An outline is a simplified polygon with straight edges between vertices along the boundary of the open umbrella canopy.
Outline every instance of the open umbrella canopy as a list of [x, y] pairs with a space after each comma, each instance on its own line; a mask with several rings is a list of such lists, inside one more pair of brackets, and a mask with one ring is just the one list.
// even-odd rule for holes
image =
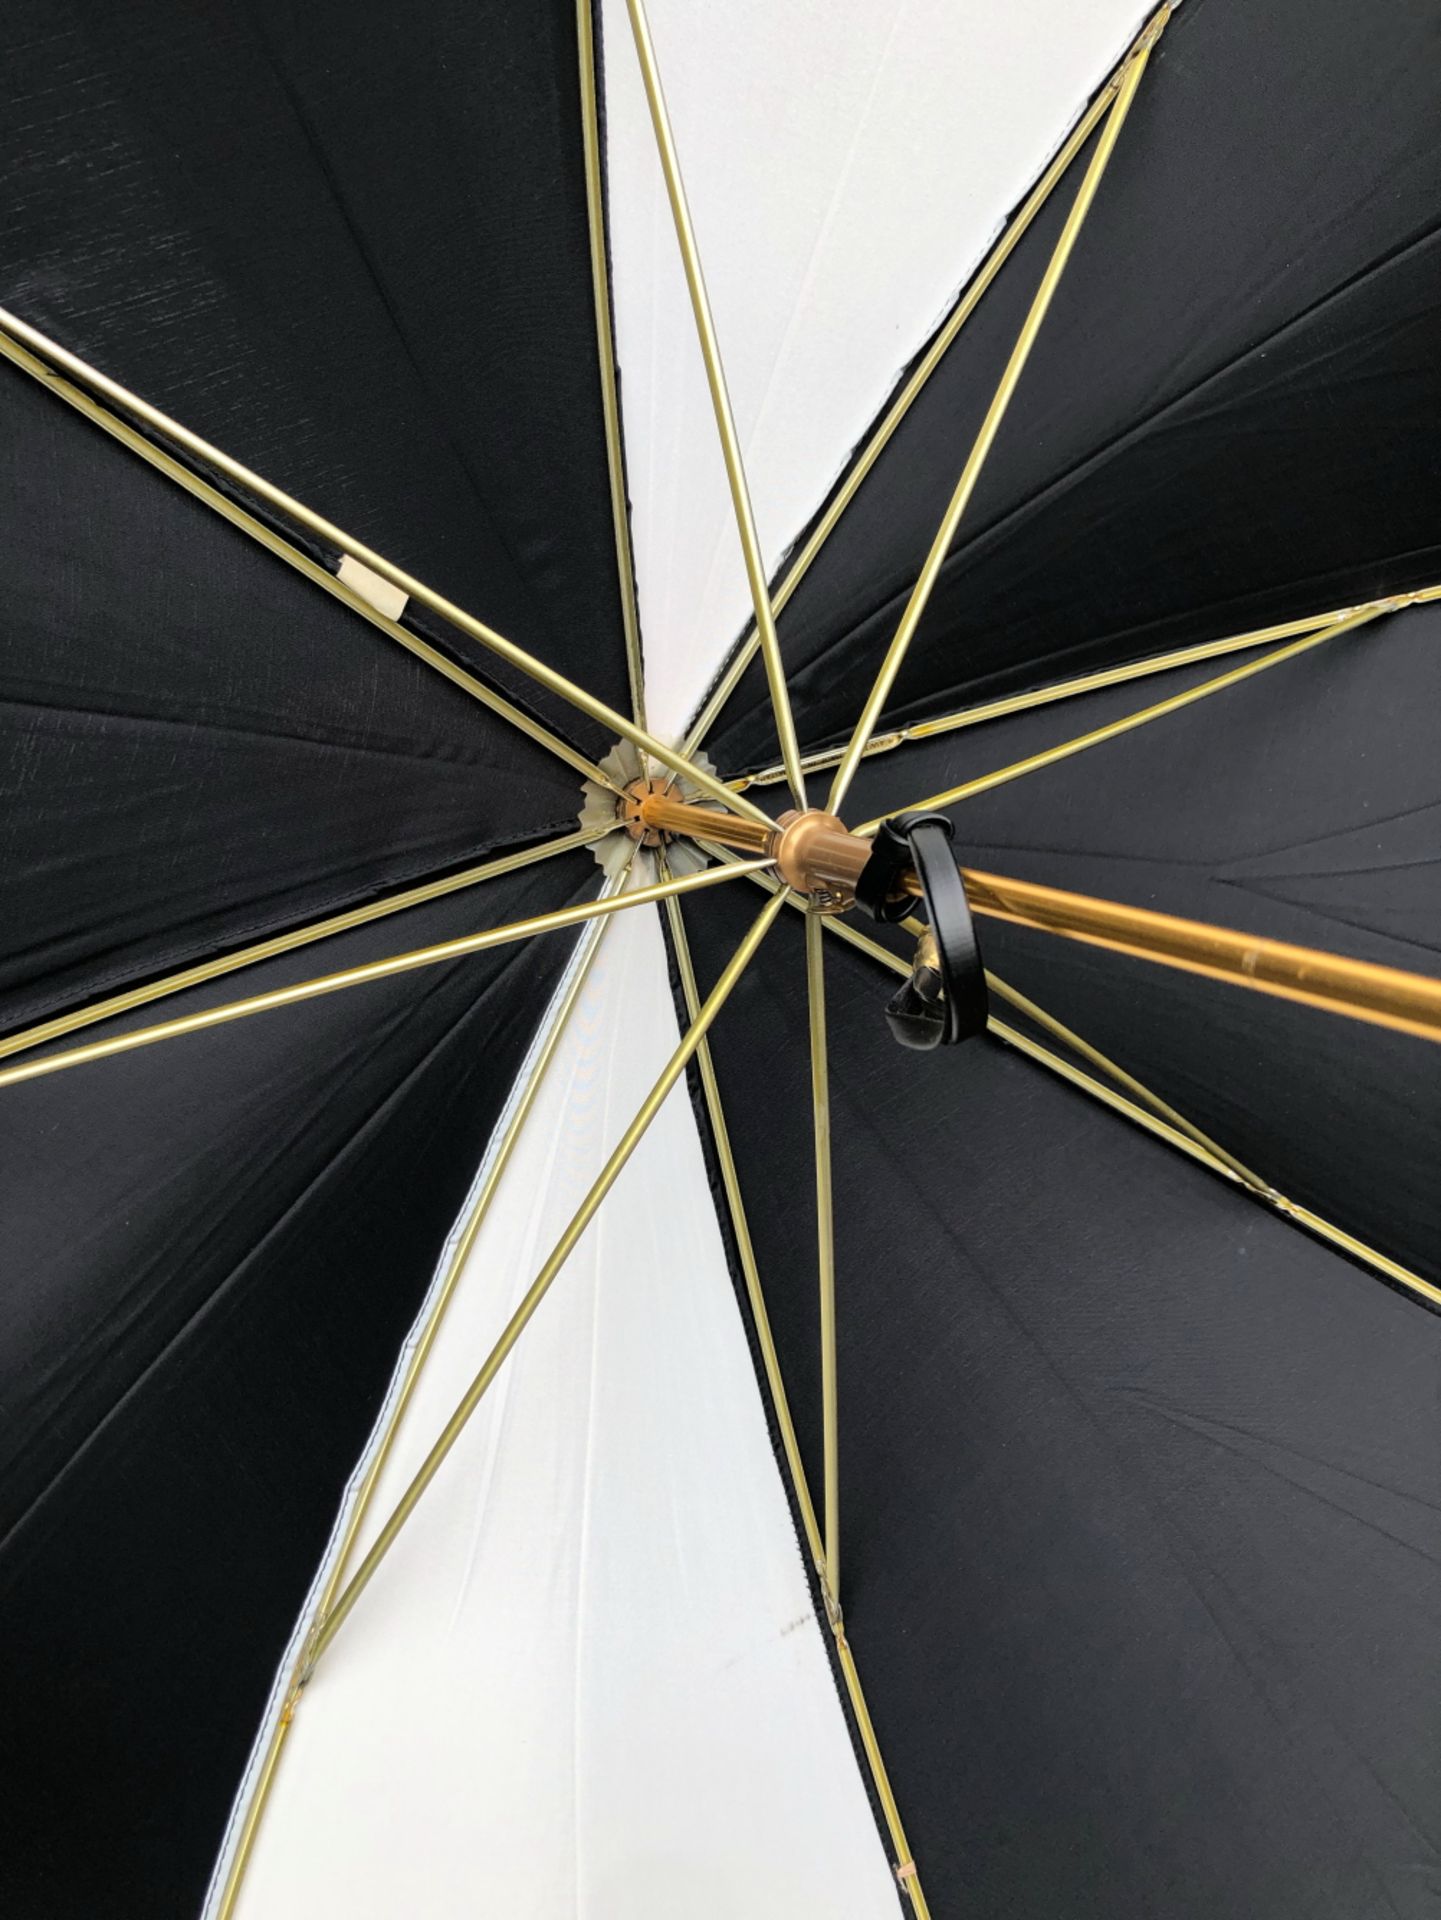
[[0, 25], [0, 458], [4, 523], [0, 992], [0, 1897], [23, 1920], [448, 1916], [1262, 1915], [1355, 1920], [1435, 1912], [1441, 1843], [1441, 1319], [1441, 555], [1441, 5], [1218, 0], [816, 8], [627, 0], [331, 5], [16, 0]]

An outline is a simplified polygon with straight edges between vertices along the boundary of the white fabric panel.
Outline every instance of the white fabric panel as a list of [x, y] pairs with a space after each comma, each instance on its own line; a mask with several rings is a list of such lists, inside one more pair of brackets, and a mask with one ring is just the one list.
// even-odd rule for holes
[[[300, 1705], [239, 1900], [240, 1920], [468, 1920], [502, 1913], [510, 1920], [795, 1920], [895, 1920], [896, 1891], [859, 1774], [808, 1591], [726, 1265], [685, 1086], [674, 1093], [312, 1681]], [[370, 1513], [368, 1544], [678, 1039], [657, 914], [641, 907], [613, 922], [465, 1271]]]
[[[815, 511], [889, 393], [896, 374], [918, 350], [1144, 17], [1134, 0], [1007, 0], [969, 6], [950, 0], [726, 0], [647, 0], [651, 23], [768, 567], [772, 569]], [[606, 139], [617, 347], [652, 729], [678, 735], [745, 622], [750, 605], [699, 352], [623, 0], [603, 0]]]

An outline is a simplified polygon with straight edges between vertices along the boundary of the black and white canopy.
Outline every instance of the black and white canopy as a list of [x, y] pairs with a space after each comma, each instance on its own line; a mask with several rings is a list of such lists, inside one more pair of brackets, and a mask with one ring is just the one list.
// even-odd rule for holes
[[0, 36], [0, 1910], [11, 1920], [885, 1920], [899, 1912], [960, 1920], [1424, 1920], [1441, 1900], [1441, 1054], [1423, 1038], [1001, 918], [978, 918], [991, 1030], [955, 1051], [901, 1052], [882, 1017], [915, 941], [827, 911], [685, 838], [656, 853], [618, 827], [617, 790], [649, 775], [752, 821], [835, 800], [851, 829], [924, 804], [949, 815], [964, 867], [1427, 978], [1441, 968], [1441, 3], [1193, 0], [1149, 18], [1133, 0], [854, 1], [516, 0], [10, 0]]

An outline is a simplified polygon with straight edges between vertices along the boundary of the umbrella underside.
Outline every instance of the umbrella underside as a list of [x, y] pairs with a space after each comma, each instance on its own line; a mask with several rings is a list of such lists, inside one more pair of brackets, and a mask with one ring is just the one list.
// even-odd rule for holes
[[[1307, 4], [995, 9], [958, 22], [908, 0], [830, 32], [753, 0], [713, 17], [639, 0], [312, 10], [25, 3], [6, 23], [0, 471], [7, 514], [0, 1110], [4, 1139], [0, 1617], [7, 1654], [0, 1890], [16, 1915], [645, 1914], [1426, 1914], [1435, 1895], [1438, 1319], [1438, 909], [1437, 125], [1441, 12]], [[859, 870], [880, 821], [918, 806], [949, 816], [985, 966], [989, 1032], [956, 1052], [898, 1053], [883, 1019], [921, 928], [868, 924], [775, 823], [792, 806]]]

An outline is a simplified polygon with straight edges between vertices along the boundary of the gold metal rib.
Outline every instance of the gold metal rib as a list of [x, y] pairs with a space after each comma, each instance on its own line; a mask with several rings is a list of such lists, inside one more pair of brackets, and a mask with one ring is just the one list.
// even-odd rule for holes
[[[1370, 604], [1236, 668], [1147, 707], [915, 803], [920, 810], [946, 807], [1047, 767], [1248, 680], [1258, 674], [1297, 657], [1319, 645], [1356, 630], [1383, 615], [1409, 603], [1406, 596]], [[872, 834], [878, 829], [881, 815], [854, 830], [860, 834]]]
[[823, 1457], [824, 1577], [829, 1608], [835, 1613], [840, 1607], [839, 1560], [839, 1471], [837, 1350], [829, 1092], [822, 915], [808, 908], [805, 915], [807, 996], [809, 1021], [821, 1360]]
[[768, 584], [710, 307], [643, 0], [627, 0], [631, 25], [682, 260], [721, 446], [783, 760], [798, 809], [807, 805], [797, 740], [769, 597]]
[[[404, 1368], [398, 1390], [352, 1506], [315, 1611], [322, 1618], [336, 1595], [383, 1469], [467, 1259], [580, 994], [608, 922], [596, 922], [586, 931], [561, 998], [551, 1013], [540, 1046], [528, 1064], [520, 1097], [511, 1113], [431, 1301], [419, 1337]], [[228, 1920], [234, 1909], [298, 1699], [298, 1680], [309, 1656], [309, 1639], [299, 1656], [288, 1699], [276, 1721], [243, 1819], [218, 1902], [216, 1920]]]
[[925, 610], [985, 462], [1021, 376], [1108, 163], [1154, 45], [1170, 12], [1163, 6], [1128, 59], [1094, 151], [1030, 309], [894, 635], [832, 781], [825, 810], [838, 812]]
[[[697, 1059], [748, 1298], [767, 1381], [813, 1564], [823, 1574], [825, 1563], [824, 1545], [804, 1474], [799, 1445], [781, 1377], [777, 1352], [763, 1295], [709, 1041], [704, 1038], [698, 1050]], [[688, 1020], [693, 1024], [698, 1014], [700, 999], [680, 902], [673, 897], [665, 903]]]
[[[733, 795], [715, 776], [473, 616], [304, 505], [0, 307], [0, 351], [60, 393], [68, 383], [59, 381], [51, 368], [28, 363], [13, 351], [16, 344], [30, 349], [218, 471], [424, 605], [535, 682], [680, 774], [722, 803], [765, 818], [744, 796]], [[472, 679], [434, 650], [401, 627], [392, 636], [460, 685]], [[260, 540], [257, 522], [237, 510], [225, 516]], [[333, 577], [308, 562], [298, 570], [334, 587]], [[213, 491], [199, 484], [188, 489], [220, 510]], [[267, 529], [262, 544], [279, 553], [286, 544]], [[368, 603], [350, 598], [347, 603], [364, 612]], [[153, 461], [174, 478], [180, 477], [160, 461]]]
[[[1352, 606], [1134, 660], [1123, 665], [1056, 682], [873, 735], [863, 757], [868, 759], [910, 744], [1142, 678], [1160, 674], [1332, 626], [1364, 608]], [[733, 792], [775, 784], [785, 778], [785, 769], [777, 764], [728, 781]], [[804, 755], [801, 768], [808, 775], [836, 765], [844, 750], [843, 744]], [[1364, 603], [1379, 609], [1384, 602]]]
[[[825, 1579], [825, 1547], [808, 1486], [764, 1298], [709, 1042], [703, 1039], [696, 1059], [721, 1170], [722, 1180], [769, 1393], [809, 1552], [818, 1574]], [[909, 1844], [876, 1737], [856, 1665], [839, 1612], [832, 1612], [830, 1621], [849, 1700], [886, 1822], [897, 1867], [913, 1866]], [[699, 1008], [699, 994], [679, 901], [670, 899], [666, 906], [688, 1018], [693, 1024]], [[918, 1920], [930, 1920], [918, 1873], [906, 1872], [902, 1882]], [[804, 906], [792, 895], [791, 905]]]
[[591, 0], [575, 0], [587, 210], [594, 311], [613, 528], [632, 709], [637, 725], [646, 726], [644, 671], [628, 513], [610, 299], [604, 193]]
[[[451, 1252], [422, 1329], [405, 1371], [385, 1428], [357, 1494], [342, 1539], [316, 1609], [317, 1618], [326, 1615], [341, 1584], [373, 1494], [472, 1247], [519, 1140], [523, 1128], [584, 985], [609, 921], [593, 921], [588, 927], [560, 1001], [557, 1005], [463, 1228]], [[613, 894], [623, 890], [635, 852], [608, 891]], [[664, 902], [669, 909], [677, 910], [673, 894]]]
[[[1132, 47], [1069, 134], [965, 289], [946, 321], [917, 364], [786, 573], [771, 601], [776, 616], [788, 603], [891, 438], [1004, 265], [1112, 103]], [[683, 750], [693, 758], [759, 649], [759, 637], [754, 628], [741, 644], [690, 729]], [[1142, 32], [1151, 32], [1155, 19]]]
[[451, 682], [587, 778], [612, 784], [597, 766], [553, 732], [407, 628], [367, 601], [346, 583], [290, 543], [68, 380], [64, 379], [0, 330], [0, 354], [164, 475]]
[[576, 832], [360, 906], [125, 991], [0, 1039], [0, 1059], [38, 1046], [76, 1030], [311, 943], [593, 843], [602, 831]]
[[[326, 1651], [396, 1539], [582, 1235], [689, 1062], [783, 906], [782, 896], [768, 900], [726, 968], [555, 1246], [358, 1569], [317, 1629], [306, 1677]], [[682, 890], [673, 881], [644, 891], [650, 898], [664, 897]]]
[[1365, 1264], [1431, 1304], [1441, 1306], [1441, 1288], [1276, 1190], [1241, 1180], [1228, 1167], [1218, 1164], [1193, 1138], [1058, 1056], [1032, 1038], [993, 1018], [988, 1024], [992, 1033], [1106, 1106], [1241, 1186], [1282, 1216]]
[[359, 966], [85, 1045], [0, 1069], [0, 1088], [257, 1014], [562, 929], [675, 894], [697, 891], [732, 877], [737, 872], [770, 864], [761, 861], [716, 868], [612, 896], [604, 897]]

